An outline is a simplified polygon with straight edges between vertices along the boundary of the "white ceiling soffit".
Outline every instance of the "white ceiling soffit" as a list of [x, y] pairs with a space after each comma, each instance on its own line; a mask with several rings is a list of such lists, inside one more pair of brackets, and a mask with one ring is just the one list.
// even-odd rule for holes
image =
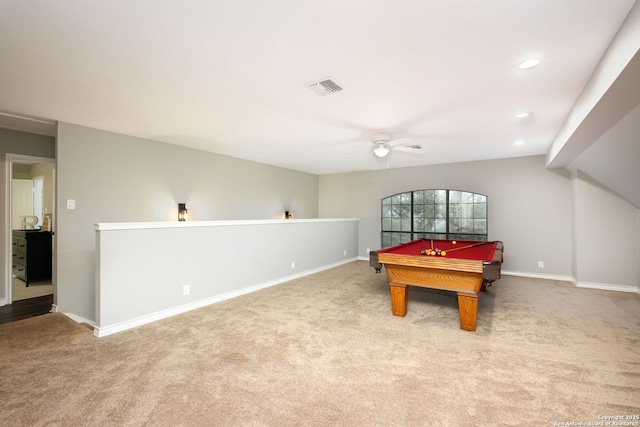
[[636, 5], [631, 11], [613, 40], [556, 137], [547, 154], [547, 163], [549, 167], [564, 167], [577, 157], [609, 129], [640, 103], [640, 5]]

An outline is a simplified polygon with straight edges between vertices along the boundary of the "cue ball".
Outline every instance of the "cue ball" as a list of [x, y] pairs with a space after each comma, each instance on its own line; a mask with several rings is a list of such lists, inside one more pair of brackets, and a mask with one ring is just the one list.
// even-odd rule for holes
[[452, 241], [452, 244], [455, 245], [457, 243], [454, 239], [454, 241]]

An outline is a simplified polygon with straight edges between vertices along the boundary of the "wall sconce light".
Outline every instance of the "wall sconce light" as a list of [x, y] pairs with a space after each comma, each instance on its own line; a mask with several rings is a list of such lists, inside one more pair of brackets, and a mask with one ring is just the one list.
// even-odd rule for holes
[[293, 218], [291, 212], [287, 210], [286, 212], [285, 210], [285, 219], [291, 219]]
[[179, 203], [178, 206], [178, 221], [186, 221], [188, 218], [188, 212], [185, 203]]

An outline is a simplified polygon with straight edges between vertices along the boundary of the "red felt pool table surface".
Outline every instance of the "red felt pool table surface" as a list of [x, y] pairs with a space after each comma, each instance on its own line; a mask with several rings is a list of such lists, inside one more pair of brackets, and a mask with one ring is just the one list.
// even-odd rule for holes
[[407, 255], [424, 256], [421, 251], [431, 249], [439, 249], [446, 252], [445, 258], [452, 258], [483, 261], [492, 261], [499, 242], [483, 242], [466, 240], [462, 241], [419, 239], [392, 247], [379, 250], [378, 253], [389, 253]]

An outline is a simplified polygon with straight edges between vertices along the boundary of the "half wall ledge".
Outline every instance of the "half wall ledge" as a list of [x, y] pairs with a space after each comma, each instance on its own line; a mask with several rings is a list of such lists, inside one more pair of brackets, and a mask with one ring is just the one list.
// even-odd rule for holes
[[359, 220], [354, 218], [331, 218], [325, 219], [206, 221], [139, 223], [96, 223], [95, 335], [101, 337], [250, 292], [357, 260]]
[[353, 221], [358, 222], [360, 218], [314, 218], [310, 219], [264, 220], [223, 220], [201, 221], [186, 221], [180, 222], [176, 221], [156, 222], [101, 223], [94, 224], [95, 231], [122, 230], [156, 229], [161, 228], [182, 228], [205, 227], [228, 226], [262, 225], [277, 224], [314, 223], [337, 222]]

